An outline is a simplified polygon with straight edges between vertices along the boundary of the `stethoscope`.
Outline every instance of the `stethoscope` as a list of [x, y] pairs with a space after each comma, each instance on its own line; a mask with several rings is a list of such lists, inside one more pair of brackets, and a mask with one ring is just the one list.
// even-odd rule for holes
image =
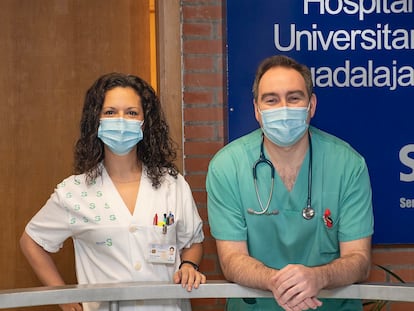
[[[275, 169], [272, 163], [265, 157], [264, 152], [264, 137], [262, 134], [262, 140], [260, 150], [260, 155], [258, 160], [254, 163], [253, 168], [253, 176], [256, 195], [260, 206], [261, 211], [256, 211], [249, 207], [246, 211], [250, 214], [259, 215], [277, 215], [280, 211], [275, 210], [268, 212], [273, 192], [274, 185], [274, 181]], [[270, 193], [265, 207], [264, 208], [260, 197], [258, 188], [257, 183], [257, 168], [260, 164], [264, 164], [269, 166], [271, 170], [271, 182]], [[313, 209], [311, 204], [312, 176], [312, 143], [311, 138], [308, 132], [309, 148], [309, 156], [308, 179], [308, 187], [307, 202], [306, 207], [304, 207], [302, 211], [302, 215], [304, 219], [309, 220], [313, 218], [315, 214], [315, 210]]]

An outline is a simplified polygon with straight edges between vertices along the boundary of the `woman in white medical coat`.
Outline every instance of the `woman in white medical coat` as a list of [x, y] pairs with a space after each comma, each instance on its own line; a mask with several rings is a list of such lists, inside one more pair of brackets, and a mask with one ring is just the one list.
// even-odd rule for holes
[[[168, 281], [181, 284], [188, 292], [205, 282], [205, 276], [197, 270], [201, 260], [203, 235], [202, 224], [188, 184], [173, 163], [176, 153], [159, 100], [152, 88], [139, 77], [117, 73], [101, 76], [86, 93], [80, 127], [80, 137], [76, 144], [74, 174], [59, 183], [47, 202], [29, 222], [20, 240], [21, 248], [41, 282], [47, 286], [57, 286], [65, 284], [49, 253], [58, 252], [67, 238], [72, 238], [75, 250], [76, 271], [79, 284], [85, 284], [154, 281]], [[171, 300], [121, 302], [120, 310], [191, 310], [189, 300]], [[62, 310], [78, 311], [83, 310], [109, 310], [106, 302], [91, 302], [60, 305]]]

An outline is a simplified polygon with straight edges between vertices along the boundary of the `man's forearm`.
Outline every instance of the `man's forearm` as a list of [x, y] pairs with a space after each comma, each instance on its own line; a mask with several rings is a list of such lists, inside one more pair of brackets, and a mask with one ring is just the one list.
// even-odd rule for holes
[[264, 264], [257, 260], [247, 255], [243, 254], [231, 254], [222, 259], [221, 262], [222, 269], [226, 279], [233, 282], [243, 285], [248, 287], [255, 288], [266, 290], [270, 290], [270, 286], [269, 282], [271, 276], [275, 274], [277, 271], [264, 265]]
[[328, 264], [321, 266], [315, 268], [321, 279], [323, 284], [322, 288], [335, 288], [359, 282], [365, 281], [368, 277], [370, 269], [370, 262], [368, 258], [362, 254], [351, 254], [337, 259]]

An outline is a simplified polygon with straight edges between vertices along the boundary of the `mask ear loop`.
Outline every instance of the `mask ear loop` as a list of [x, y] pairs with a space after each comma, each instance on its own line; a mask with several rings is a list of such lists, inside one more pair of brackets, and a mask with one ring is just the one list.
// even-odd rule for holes
[[259, 105], [257, 102], [256, 106], [257, 104], [257, 111], [258, 111], [260, 115], [262, 115], [262, 111], [259, 107]]
[[[306, 123], [308, 124], [309, 127], [308, 119], [309, 117], [309, 113], [311, 105], [311, 100], [309, 100], [306, 112], [307, 112], [307, 116], [305, 122]], [[309, 120], [310, 122], [310, 119]]]

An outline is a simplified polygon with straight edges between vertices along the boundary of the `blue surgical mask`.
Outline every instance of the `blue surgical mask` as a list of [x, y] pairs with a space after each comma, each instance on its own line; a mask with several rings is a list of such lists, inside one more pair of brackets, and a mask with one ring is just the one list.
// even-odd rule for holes
[[304, 134], [307, 130], [309, 126], [307, 122], [308, 113], [310, 104], [308, 107], [284, 107], [259, 111], [262, 117], [262, 129], [266, 137], [278, 146], [286, 147], [295, 144]]
[[142, 140], [143, 136], [142, 127], [143, 121], [135, 120], [129, 120], [122, 118], [101, 118], [98, 130], [98, 136], [109, 148], [112, 152], [118, 155], [124, 155], [130, 152], [135, 145]]

